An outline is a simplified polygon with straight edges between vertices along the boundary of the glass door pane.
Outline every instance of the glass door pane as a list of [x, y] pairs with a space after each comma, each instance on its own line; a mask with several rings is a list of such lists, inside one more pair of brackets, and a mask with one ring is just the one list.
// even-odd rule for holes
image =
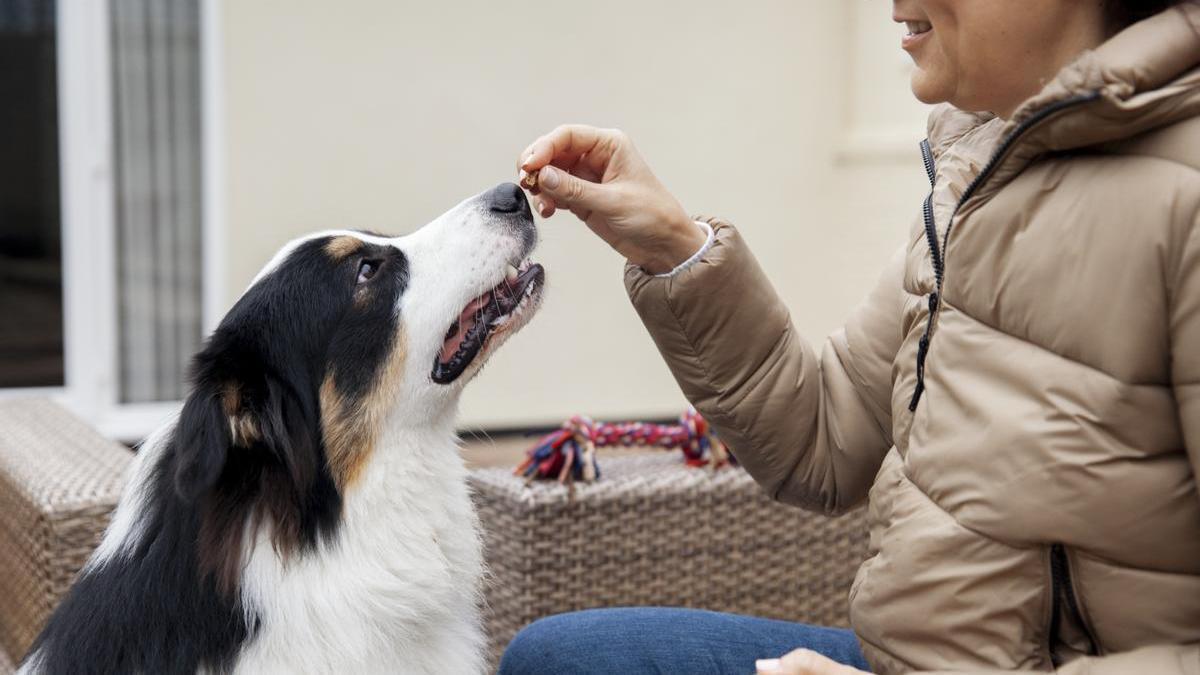
[[121, 404], [180, 400], [185, 390], [185, 366], [201, 342], [201, 115], [200, 19], [199, 0], [110, 0], [112, 49], [116, 224], [119, 394]]
[[63, 345], [63, 301], [59, 180], [59, 160], [55, 2], [51, 0], [0, 0], [0, 387], [61, 386], [64, 382]]

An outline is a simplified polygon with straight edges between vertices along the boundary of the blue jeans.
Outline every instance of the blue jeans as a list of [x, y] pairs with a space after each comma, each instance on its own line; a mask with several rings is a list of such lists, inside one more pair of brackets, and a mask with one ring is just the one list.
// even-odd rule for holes
[[647, 673], [719, 673], [754, 674], [756, 659], [777, 658], [799, 647], [808, 648], [846, 665], [870, 671], [852, 631], [702, 610], [646, 607], [588, 610], [547, 617], [528, 625], [510, 642], [499, 667], [499, 675]]

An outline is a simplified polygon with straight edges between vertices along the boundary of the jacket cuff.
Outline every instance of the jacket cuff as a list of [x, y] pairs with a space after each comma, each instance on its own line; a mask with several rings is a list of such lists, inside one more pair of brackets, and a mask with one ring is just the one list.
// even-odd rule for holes
[[675, 276], [693, 265], [701, 259], [708, 251], [711, 248], [714, 241], [714, 228], [706, 222], [701, 220], [695, 220], [695, 224], [703, 230], [706, 234], [706, 239], [704, 243], [693, 255], [670, 271], [662, 274], [653, 275], [658, 278], [667, 278]]
[[[660, 277], [650, 274], [633, 264], [626, 264], [624, 284], [633, 305], [688, 398], [693, 401], [710, 393], [706, 387], [719, 387], [722, 382], [747, 380], [745, 369], [757, 367], [790, 327], [790, 315], [735, 227], [719, 219], [704, 219], [714, 230], [713, 242], [706, 253], [685, 269], [672, 276]], [[731, 348], [730, 338], [737, 334], [736, 348]]]

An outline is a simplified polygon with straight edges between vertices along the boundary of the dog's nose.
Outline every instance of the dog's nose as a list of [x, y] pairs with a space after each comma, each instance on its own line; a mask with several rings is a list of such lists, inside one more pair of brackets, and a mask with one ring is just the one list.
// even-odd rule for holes
[[529, 209], [525, 196], [520, 187], [512, 183], [504, 183], [494, 188], [483, 195], [484, 201], [491, 211], [499, 213], [517, 213]]

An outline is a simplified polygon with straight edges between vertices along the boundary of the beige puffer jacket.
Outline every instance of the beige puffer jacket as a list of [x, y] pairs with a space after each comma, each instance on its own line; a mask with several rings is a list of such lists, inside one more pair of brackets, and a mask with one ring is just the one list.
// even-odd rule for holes
[[717, 220], [715, 243], [700, 262], [669, 278], [655, 278], [632, 266], [625, 271], [628, 293], [687, 397], [706, 415], [746, 468], [778, 499], [831, 513], [846, 511], [869, 497], [872, 554], [850, 590], [851, 622], [877, 672], [1052, 669], [1068, 673], [1200, 673], [1200, 294], [1200, 0], [1193, 0], [1129, 28], [1070, 66], [1007, 122], [940, 107], [930, 119], [932, 193], [928, 208], [875, 291], [817, 356], [797, 335], [786, 310], [734, 228]]

